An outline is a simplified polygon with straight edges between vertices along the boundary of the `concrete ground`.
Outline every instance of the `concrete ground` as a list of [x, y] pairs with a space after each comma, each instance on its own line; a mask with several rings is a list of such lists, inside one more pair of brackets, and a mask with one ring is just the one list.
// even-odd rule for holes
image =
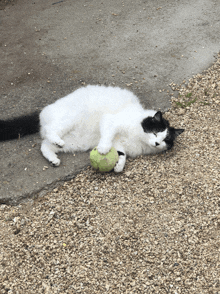
[[[220, 21], [220, 7], [217, 0], [177, 1], [173, 0], [167, 1], [131, 0], [121, 1], [93, 0], [64, 1], [52, 0], [45, 1], [23, 0], [2, 0], [0, 4], [1, 45], [0, 58], [0, 83], [1, 97], [0, 101], [1, 119], [17, 116], [41, 109], [48, 104], [84, 85], [91, 84], [99, 84], [112, 85], [128, 88], [139, 96], [145, 107], [166, 110], [170, 107], [169, 100], [172, 93], [169, 83], [173, 82], [177, 84], [208, 68], [215, 61], [215, 56], [220, 47], [219, 31]], [[89, 153], [65, 154], [60, 155], [62, 163], [60, 167], [52, 168], [40, 153], [40, 135], [36, 134], [22, 139], [1, 143], [0, 152], [1, 169], [0, 174], [0, 203], [8, 203], [15, 204], [27, 197], [44, 194], [47, 190], [72, 177], [89, 164]]]

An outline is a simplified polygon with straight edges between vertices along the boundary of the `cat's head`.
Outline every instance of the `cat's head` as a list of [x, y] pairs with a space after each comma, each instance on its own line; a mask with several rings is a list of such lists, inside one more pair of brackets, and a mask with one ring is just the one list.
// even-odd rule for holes
[[170, 126], [168, 121], [162, 117], [162, 113], [160, 111], [156, 112], [154, 116], [145, 118], [142, 122], [141, 124], [144, 131], [148, 136], [148, 142], [151, 147], [151, 148], [155, 148], [155, 151], [162, 151], [171, 149], [173, 147], [175, 139], [185, 130], [183, 129], [176, 129]]

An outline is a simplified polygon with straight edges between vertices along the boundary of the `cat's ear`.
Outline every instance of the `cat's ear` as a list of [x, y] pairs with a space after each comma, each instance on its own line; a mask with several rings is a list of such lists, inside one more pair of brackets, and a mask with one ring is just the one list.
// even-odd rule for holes
[[184, 129], [176, 129], [174, 130], [175, 132], [175, 138], [184, 132]]
[[162, 115], [161, 111], [160, 111], [156, 112], [156, 114], [154, 115], [154, 119], [158, 122], [161, 122], [162, 120]]

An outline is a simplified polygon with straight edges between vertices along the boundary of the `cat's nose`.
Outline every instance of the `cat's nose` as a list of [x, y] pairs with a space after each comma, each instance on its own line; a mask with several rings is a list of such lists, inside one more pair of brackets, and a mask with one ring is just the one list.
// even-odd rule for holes
[[156, 141], [155, 146], [161, 145], [157, 142]]

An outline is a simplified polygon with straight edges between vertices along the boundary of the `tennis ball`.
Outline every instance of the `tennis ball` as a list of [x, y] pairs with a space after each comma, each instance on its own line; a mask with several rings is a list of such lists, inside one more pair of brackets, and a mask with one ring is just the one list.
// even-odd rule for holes
[[90, 153], [90, 161], [92, 166], [97, 170], [101, 172], [108, 172], [112, 170], [115, 166], [118, 160], [118, 153], [114, 147], [112, 147], [110, 151], [106, 154], [104, 155], [99, 153], [97, 149], [97, 147], [95, 147]]

